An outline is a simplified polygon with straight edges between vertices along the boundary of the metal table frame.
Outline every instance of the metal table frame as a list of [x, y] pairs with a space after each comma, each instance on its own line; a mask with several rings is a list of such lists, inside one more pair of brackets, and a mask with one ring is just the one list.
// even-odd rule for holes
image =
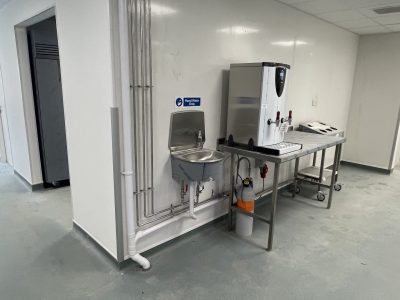
[[[319, 183], [323, 182], [322, 181], [323, 174], [325, 161], [326, 149], [324, 149], [323, 151], [322, 149], [322, 154], [320, 162], [320, 168]], [[342, 148], [342, 144], [340, 144], [339, 147], [338, 161], [337, 172], [335, 178], [335, 184], [338, 180], [338, 177], [341, 159]], [[317, 156], [318, 151], [313, 154], [313, 161], [312, 166], [314, 167], [316, 166]], [[328, 185], [318, 184], [318, 191], [320, 188], [320, 186], [329, 187]]]
[[[294, 183], [294, 197], [297, 189], [297, 174], [299, 170], [299, 164], [300, 158], [317, 152], [322, 150], [325, 160], [325, 152], [327, 148], [335, 147], [334, 164], [333, 162], [331, 181], [329, 187], [329, 195], [327, 209], [330, 209], [332, 204], [334, 184], [336, 183], [342, 145], [346, 139], [342, 137], [332, 137], [321, 135], [295, 131], [286, 133], [285, 142], [299, 143], [303, 143], [303, 149], [280, 156], [275, 156], [252, 151], [237, 147], [228, 146], [224, 144], [219, 145], [218, 150], [230, 153], [230, 180], [231, 190], [229, 200], [228, 223], [228, 230], [232, 230], [233, 226], [233, 212], [237, 212], [245, 214], [269, 224], [268, 244], [267, 251], [272, 250], [273, 244], [276, 208], [278, 197], [278, 192], [279, 188], [285, 186], [289, 183]], [[258, 215], [254, 213], [248, 213], [236, 207], [233, 203], [235, 188], [235, 155], [238, 155], [260, 160], [266, 162], [270, 162], [274, 163], [273, 185], [270, 191], [263, 191], [259, 197], [265, 196], [268, 192], [272, 192], [272, 205], [269, 219]], [[281, 164], [295, 159], [294, 178], [286, 182], [279, 183], [280, 170]], [[321, 171], [324, 167], [322, 163]]]

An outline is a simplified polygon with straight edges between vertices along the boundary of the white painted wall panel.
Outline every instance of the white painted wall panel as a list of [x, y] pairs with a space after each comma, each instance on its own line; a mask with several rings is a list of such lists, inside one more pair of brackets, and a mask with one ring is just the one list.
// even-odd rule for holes
[[13, 1], [0, 11], [0, 63], [2, 67], [4, 88], [6, 104], [6, 111], [10, 136], [10, 142], [13, 154], [13, 165], [15, 170], [29, 182], [33, 184], [30, 163], [30, 157], [26, 126], [24, 116], [24, 106], [23, 106], [18, 64], [14, 26], [28, 18], [50, 7], [53, 1], [40, 0], [38, 1], [29, 1], [27, 4], [22, 1]]
[[110, 27], [109, 0], [66, 0], [57, 2], [56, 8], [64, 102], [65, 117], [71, 182], [74, 220], [89, 233], [112, 254], [116, 256], [116, 240], [114, 194], [111, 128], [111, 116], [110, 109], [113, 100]]
[[[154, 87], [155, 155], [155, 187], [156, 203], [158, 207], [165, 207], [179, 198], [179, 189], [176, 183], [172, 180], [168, 146], [169, 121], [171, 112], [175, 111], [175, 97], [180, 96], [201, 96], [206, 120], [206, 139], [205, 147], [215, 148], [217, 138], [225, 136], [226, 116], [226, 103], [228, 88], [229, 63], [268, 61], [284, 62], [292, 65], [289, 83], [287, 110], [293, 109], [296, 123], [315, 119], [334, 124], [340, 128], [346, 128], [357, 50], [358, 40], [357, 36], [277, 2], [256, 0], [246, 1], [232, 1], [228, 0], [212, 1], [178, 1], [153, 1], [153, 21]], [[312, 107], [312, 97], [318, 98], [318, 107]], [[289, 168], [285, 167], [282, 177], [287, 177]], [[203, 197], [206, 198], [211, 193], [209, 188]]]
[[[400, 123], [397, 132], [397, 138], [395, 147], [394, 151], [394, 155], [392, 164], [391, 168], [399, 167], [400, 165]], [[399, 110], [399, 116], [400, 114], [400, 108]]]
[[33, 185], [43, 183], [40, 156], [38, 134], [36, 121], [34, 101], [32, 81], [29, 57], [28, 43], [26, 27], [19, 27], [15, 29], [15, 33], [17, 48], [17, 53], [18, 59], [21, 89], [25, 123], [27, 141], [31, 175], [31, 177], [27, 180]]
[[6, 162], [11, 165], [12, 165], [12, 160], [11, 143], [9, 135], [8, 122], [6, 112], [5, 94], [4, 89], [2, 72], [1, 65], [0, 67], [0, 106], [2, 111], [0, 114], [0, 120], [2, 128], [2, 134], [3, 140], [0, 140], [0, 143], [3, 143], [3, 147], [1, 144], [0, 147], [6, 148], [2, 151], [4, 151], [3, 156], [4, 156], [1, 160]]
[[111, 46], [109, 4], [109, 0], [34, 0], [14, 0], [0, 11], [0, 63], [2, 67], [7, 107], [7, 113], [15, 168], [29, 183], [37, 183], [32, 175], [36, 163], [29, 160], [33, 150], [28, 143], [28, 121], [33, 119], [24, 118], [24, 108], [22, 98], [14, 26], [46, 10], [55, 5], [59, 42], [65, 116], [74, 220], [106, 249], [116, 257], [115, 216], [112, 159], [110, 108], [113, 100], [113, 86], [111, 62]]
[[346, 145], [344, 159], [351, 162], [386, 169], [391, 169], [390, 162], [394, 146], [400, 101], [399, 79], [400, 61], [400, 33], [361, 36], [360, 41], [357, 64], [348, 128], [348, 141]]
[[[0, 63], [2, 70], [6, 105], [7, 123], [10, 136], [9, 142], [13, 156], [13, 166], [15, 170], [31, 184], [35, 184], [40, 183], [41, 175], [37, 168], [41, 166], [36, 161], [34, 162], [29, 158], [37, 156], [37, 144], [33, 145], [29, 143], [28, 132], [36, 127], [30, 108], [26, 108], [22, 99], [22, 94], [16, 42], [15, 30], [15, 26], [24, 21], [54, 6], [55, 0], [40, 0], [36, 1], [20, 0], [16, 0], [9, 3], [0, 10]], [[25, 112], [27, 117], [25, 119]]]

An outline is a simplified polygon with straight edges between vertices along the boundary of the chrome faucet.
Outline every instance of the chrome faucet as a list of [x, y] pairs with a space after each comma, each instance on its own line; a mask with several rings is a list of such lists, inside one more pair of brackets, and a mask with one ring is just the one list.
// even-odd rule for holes
[[200, 129], [198, 132], [196, 145], [197, 145], [198, 148], [202, 148], [203, 146], [203, 141], [202, 132]]

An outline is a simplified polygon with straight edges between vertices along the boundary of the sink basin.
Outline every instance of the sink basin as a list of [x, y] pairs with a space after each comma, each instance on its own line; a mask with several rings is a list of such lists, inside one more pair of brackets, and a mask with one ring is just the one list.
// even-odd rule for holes
[[204, 149], [186, 153], [184, 153], [176, 155], [177, 158], [182, 160], [185, 161], [193, 163], [212, 163], [220, 161], [224, 159], [224, 153], [212, 150]]
[[223, 168], [224, 153], [207, 149], [194, 149], [182, 152], [171, 155], [172, 171], [173, 178], [180, 181], [193, 182], [206, 182], [218, 178], [222, 176]]

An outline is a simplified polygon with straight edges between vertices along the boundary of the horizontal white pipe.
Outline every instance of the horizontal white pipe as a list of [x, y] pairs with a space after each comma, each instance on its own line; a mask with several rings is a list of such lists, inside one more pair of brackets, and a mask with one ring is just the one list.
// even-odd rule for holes
[[[172, 223], [174, 223], [184, 218], [187, 218], [187, 215], [183, 214], [179, 215], [171, 218], [163, 222], [157, 224], [145, 230], [140, 231], [136, 233], [135, 238], [135, 243], [137, 246], [137, 242], [142, 238]], [[194, 213], [205, 209], [211, 206], [213, 206], [224, 199], [225, 198], [219, 198], [221, 199], [216, 199], [198, 207], [194, 208]]]

